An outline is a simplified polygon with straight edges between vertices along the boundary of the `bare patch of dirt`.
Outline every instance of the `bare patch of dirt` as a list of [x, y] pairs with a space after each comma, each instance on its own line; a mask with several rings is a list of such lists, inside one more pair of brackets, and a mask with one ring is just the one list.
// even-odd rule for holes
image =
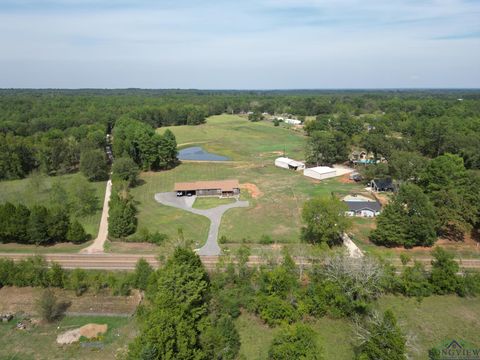
[[102, 334], [106, 333], [108, 329], [108, 324], [97, 324], [91, 323], [83, 326], [79, 328], [67, 331], [64, 333], [58, 335], [56, 341], [59, 344], [71, 344], [79, 341], [82, 336], [89, 339], [95, 338]]
[[[67, 301], [71, 302], [71, 306], [67, 309], [67, 313], [88, 314], [108, 314], [129, 315], [134, 313], [141, 300], [141, 294], [138, 290], [133, 290], [131, 296], [114, 296], [109, 294], [108, 291], [102, 291], [98, 294], [89, 291], [82, 295], [77, 297], [73, 291], [58, 289], [54, 289], [55, 294], [60, 301]], [[36, 302], [41, 296], [43, 289], [39, 288], [25, 287], [4, 287], [0, 289], [0, 313], [16, 313], [23, 312], [29, 314], [37, 314], [37, 309]]]
[[263, 194], [255, 184], [251, 183], [242, 183], [244, 184], [240, 184], [240, 187], [248, 191], [252, 197], [253, 198], [258, 198], [262, 196]]
[[343, 176], [339, 177], [338, 176], [338, 181], [341, 183], [355, 183], [355, 181], [351, 179], [350, 178], [350, 174], [344, 174]]

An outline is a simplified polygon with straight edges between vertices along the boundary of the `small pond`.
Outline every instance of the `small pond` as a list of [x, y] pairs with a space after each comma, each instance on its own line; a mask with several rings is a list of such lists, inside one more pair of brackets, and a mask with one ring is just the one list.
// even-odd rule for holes
[[179, 150], [178, 155], [178, 160], [186, 160], [207, 161], [226, 161], [231, 160], [227, 157], [207, 152], [201, 147], [190, 147]]

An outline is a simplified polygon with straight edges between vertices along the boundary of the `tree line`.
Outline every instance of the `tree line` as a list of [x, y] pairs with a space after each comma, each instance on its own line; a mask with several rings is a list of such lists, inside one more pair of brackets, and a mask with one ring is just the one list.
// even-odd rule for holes
[[58, 263], [52, 263], [48, 264], [42, 256], [32, 256], [17, 262], [7, 259], [0, 259], [0, 288], [4, 286], [58, 288], [74, 291], [78, 297], [87, 291], [91, 291], [97, 293], [101, 291], [109, 291], [114, 295], [120, 295], [125, 296], [130, 295], [132, 289], [146, 290], [148, 284], [148, 280], [154, 269], [143, 259], [139, 260], [134, 271], [130, 273], [122, 272], [109, 272], [93, 270], [85, 270], [81, 269], [67, 270], [63, 269]]
[[[387, 246], [397, 246], [402, 245], [408, 248], [415, 246], [432, 246], [439, 236], [458, 241], [463, 240], [465, 235], [475, 231], [480, 226], [480, 174], [475, 171], [469, 171], [465, 168], [463, 159], [457, 155], [446, 154], [424, 162], [422, 167], [415, 170], [416, 174], [403, 182], [398, 192], [377, 218], [377, 228], [371, 233], [370, 238], [374, 243]], [[410, 165], [415, 166], [414, 162]]]
[[22, 204], [16, 206], [8, 202], [4, 204], [0, 204], [0, 242], [8, 243], [11, 242], [27, 244], [44, 245], [51, 245], [60, 242], [71, 242], [77, 244], [84, 242], [89, 238], [82, 225], [61, 207], [48, 208], [42, 205], [35, 205], [29, 208]]

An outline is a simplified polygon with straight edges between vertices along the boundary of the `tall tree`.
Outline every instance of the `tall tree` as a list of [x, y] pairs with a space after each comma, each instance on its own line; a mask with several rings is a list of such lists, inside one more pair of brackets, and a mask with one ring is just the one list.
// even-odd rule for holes
[[315, 244], [325, 243], [331, 245], [341, 242], [341, 236], [348, 228], [350, 223], [348, 218], [344, 215], [347, 210], [345, 203], [333, 197], [328, 198], [316, 198], [305, 202], [302, 212], [302, 218], [305, 225], [302, 229], [302, 238], [306, 241]]
[[91, 181], [99, 181], [108, 179], [108, 166], [104, 152], [101, 150], [95, 150], [87, 150], [81, 154], [80, 163], [80, 169], [83, 174]]

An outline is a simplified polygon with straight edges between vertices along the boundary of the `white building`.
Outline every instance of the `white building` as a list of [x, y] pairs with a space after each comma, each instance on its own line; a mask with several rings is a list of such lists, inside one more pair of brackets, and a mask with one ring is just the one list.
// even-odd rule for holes
[[284, 123], [294, 125], [300, 125], [301, 123], [301, 121], [296, 119], [292, 119], [286, 118], [288, 119], [284, 119]]
[[280, 157], [275, 160], [275, 166], [287, 169], [300, 170], [306, 169], [305, 168], [305, 164], [301, 162], [291, 159], [287, 157]]
[[330, 167], [324, 166], [320, 166], [316, 167], [304, 169], [304, 173], [303, 171], [304, 176], [310, 177], [315, 179], [322, 180], [337, 176], [337, 174], [336, 169]]

